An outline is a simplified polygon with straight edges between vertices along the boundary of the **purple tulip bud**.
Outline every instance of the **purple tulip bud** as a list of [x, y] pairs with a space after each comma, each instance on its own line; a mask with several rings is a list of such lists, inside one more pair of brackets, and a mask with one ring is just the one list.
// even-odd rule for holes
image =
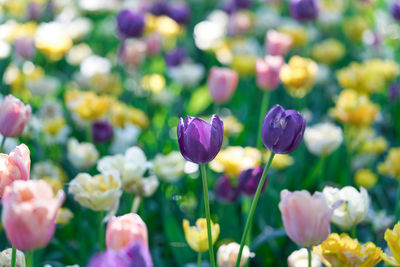
[[252, 0], [234, 0], [235, 6], [239, 9], [246, 9], [250, 8], [252, 4]]
[[153, 264], [150, 252], [146, 245], [142, 242], [134, 242], [125, 249], [119, 250], [108, 249], [105, 251], [94, 256], [90, 261], [87, 267], [153, 267]]
[[168, 2], [164, 1], [161, 1], [153, 3], [149, 9], [149, 12], [155, 16], [168, 15], [169, 10], [170, 6], [169, 6]]
[[[263, 169], [260, 165], [259, 167], [242, 171], [238, 179], [238, 189], [244, 194], [250, 197], [254, 197], [255, 194], [257, 190], [258, 185], [261, 179], [263, 171]], [[266, 179], [262, 187], [262, 189], [261, 193], [263, 193], [265, 190], [267, 183], [267, 179]]]
[[113, 128], [111, 124], [107, 121], [97, 121], [92, 124], [92, 140], [93, 138], [94, 142], [101, 143], [106, 142], [112, 138], [113, 134]]
[[184, 121], [181, 117], [177, 129], [177, 134], [180, 151], [184, 158], [189, 161], [199, 164], [204, 164], [209, 162], [215, 158], [221, 148], [223, 139], [223, 121], [215, 113], [211, 119], [210, 124], [200, 118], [187, 116]]
[[263, 120], [262, 133], [262, 139], [264, 144], [271, 152], [279, 154], [288, 154], [297, 149], [302, 140], [306, 125], [305, 117], [296, 110], [286, 110], [279, 105], [275, 105], [268, 111]]
[[318, 15], [319, 9], [318, 5], [317, 0], [290, 0], [290, 13], [291, 17], [298, 21], [303, 22], [310, 21], [316, 19]]
[[123, 9], [125, 10], [120, 11], [117, 16], [117, 26], [119, 33], [120, 34], [122, 38], [133, 37], [139, 37], [143, 32], [145, 24], [145, 20], [143, 15], [142, 14], [128, 9]]
[[224, 175], [217, 180], [217, 181], [215, 185], [214, 190], [216, 197], [220, 202], [227, 203], [232, 203], [236, 202], [238, 198], [240, 193], [237, 187], [233, 187], [230, 182], [228, 178]]
[[34, 40], [30, 37], [21, 37], [16, 39], [15, 39], [14, 43], [15, 51], [16, 55], [21, 58], [25, 59], [29, 59], [33, 57], [35, 53], [35, 49]]
[[392, 15], [395, 20], [400, 20], [400, 1], [396, 1], [391, 5], [391, 9], [390, 10]]
[[399, 99], [400, 95], [400, 83], [394, 83], [389, 86], [389, 98], [392, 102], [396, 102]]
[[188, 21], [190, 17], [190, 12], [191, 14], [189, 7], [184, 3], [175, 3], [171, 5], [168, 11], [168, 16], [180, 24], [186, 24]]
[[174, 67], [180, 65], [186, 57], [187, 56], [186, 52], [183, 48], [179, 47], [170, 51], [165, 55], [165, 59], [167, 66], [172, 67]]

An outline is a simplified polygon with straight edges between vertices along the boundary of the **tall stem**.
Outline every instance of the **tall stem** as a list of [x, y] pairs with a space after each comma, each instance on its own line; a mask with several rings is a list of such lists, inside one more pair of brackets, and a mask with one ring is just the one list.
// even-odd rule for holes
[[198, 254], [197, 263], [197, 267], [200, 267], [201, 265], [202, 255], [200, 251]]
[[400, 182], [398, 182], [397, 189], [397, 197], [396, 201], [395, 216], [395, 223], [397, 223], [400, 217]]
[[141, 196], [137, 195], [136, 194], [132, 203], [131, 212], [133, 213], [137, 213], [139, 209], [141, 201]]
[[14, 246], [12, 248], [11, 266], [11, 267], [15, 267], [16, 265], [16, 250]]
[[356, 225], [354, 225], [351, 230], [351, 235], [353, 239], [356, 239], [356, 234], [357, 236], [356, 231]]
[[26, 254], [26, 267], [33, 267], [34, 265], [34, 258], [33, 251], [27, 251]]
[[100, 211], [99, 214], [99, 231], [98, 235], [99, 234], [98, 238], [99, 238], [100, 251], [103, 251], [105, 249], [104, 230], [103, 217], [104, 219], [104, 211]]
[[215, 267], [214, 255], [212, 238], [211, 227], [210, 209], [209, 204], [208, 192], [208, 188], [206, 174], [206, 167], [205, 163], [200, 165], [201, 169], [202, 178], [204, 197], [205, 209], [207, 225], [208, 242], [209, 246], [209, 252], [211, 267]]
[[259, 122], [258, 132], [257, 139], [257, 148], [262, 148], [262, 136], [261, 138], [262, 127], [264, 116], [266, 112], [268, 109], [269, 100], [270, 96], [270, 92], [268, 91], [264, 91], [263, 94], [262, 101], [260, 109]]
[[312, 252], [311, 248], [307, 248], [308, 254], [308, 267], [312, 267]]
[[247, 237], [247, 235], [251, 226], [255, 210], [262, 190], [263, 185], [267, 176], [268, 171], [271, 165], [273, 159], [275, 155], [275, 153], [271, 152], [269, 159], [266, 166], [265, 167], [262, 176], [260, 180], [253, 200], [251, 206], [248, 218], [247, 219], [243, 235], [241, 240], [240, 247], [237, 260], [236, 263], [236, 267], [239, 267], [243, 250], [244, 245]]
[[4, 135], [0, 145], [0, 153], [3, 153], [4, 151], [4, 147], [7, 136], [6, 138]]

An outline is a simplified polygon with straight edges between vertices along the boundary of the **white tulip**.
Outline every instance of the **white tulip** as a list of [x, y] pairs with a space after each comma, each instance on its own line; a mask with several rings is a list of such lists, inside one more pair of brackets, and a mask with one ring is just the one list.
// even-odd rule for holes
[[80, 170], [84, 170], [88, 169], [94, 165], [97, 161], [99, 157], [99, 154], [95, 147], [92, 143], [84, 142], [80, 143], [75, 139], [71, 138], [68, 142], [67, 150], [68, 152], [68, 158], [74, 167]]
[[[288, 266], [291, 267], [308, 267], [308, 253], [307, 249], [303, 248], [302, 248], [291, 253], [288, 258]], [[312, 257], [311, 264], [312, 267], [320, 267], [323, 265], [322, 264], [319, 258], [316, 254], [312, 253]]]
[[343, 140], [343, 133], [341, 128], [331, 123], [325, 122], [327, 123], [320, 123], [313, 126], [307, 127], [304, 134], [304, 138], [305, 144], [308, 150], [313, 154], [318, 156], [327, 155], [331, 153], [339, 147]]
[[155, 172], [158, 177], [163, 180], [167, 182], [174, 182], [178, 180], [182, 177], [184, 173], [185, 163], [186, 161], [178, 151], [173, 151], [166, 155], [158, 154], [155, 158], [153, 162]]
[[[222, 245], [220, 246], [217, 253], [217, 258], [218, 266], [221, 267], [235, 267], [236, 262], [238, 257], [238, 254], [240, 246], [238, 243], [233, 242], [228, 244]], [[241, 259], [240, 266], [240, 267], [244, 266], [250, 257], [254, 257], [254, 253], [251, 253], [248, 247], [244, 246]]]

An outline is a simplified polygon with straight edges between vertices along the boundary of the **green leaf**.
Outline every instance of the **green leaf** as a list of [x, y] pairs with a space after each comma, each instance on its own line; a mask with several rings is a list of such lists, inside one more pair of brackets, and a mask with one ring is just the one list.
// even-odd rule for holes
[[188, 114], [192, 115], [196, 115], [205, 110], [212, 102], [211, 96], [210, 95], [206, 86], [204, 86], [197, 89], [197, 90], [193, 92], [186, 109]]

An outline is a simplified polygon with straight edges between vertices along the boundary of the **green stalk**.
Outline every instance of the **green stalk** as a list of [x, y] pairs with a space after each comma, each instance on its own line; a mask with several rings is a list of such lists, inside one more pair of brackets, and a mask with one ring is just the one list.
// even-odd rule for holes
[[210, 211], [208, 193], [208, 189], [206, 173], [206, 167], [205, 163], [200, 165], [201, 170], [203, 187], [204, 197], [205, 209], [207, 225], [208, 242], [209, 246], [209, 252], [211, 267], [216, 267], [215, 262], [214, 255], [212, 238], [211, 225]]
[[307, 248], [308, 254], [308, 267], [312, 267], [312, 252], [311, 248]]
[[26, 254], [26, 267], [33, 267], [34, 265], [34, 258], [33, 251], [27, 251]]
[[4, 136], [1, 142], [0, 147], [0, 153], [4, 152], [4, 148], [5, 142], [7, 137]]
[[400, 181], [397, 186], [398, 186], [397, 189], [397, 197], [396, 201], [395, 216], [395, 223], [397, 223], [400, 217]]
[[198, 254], [197, 263], [197, 267], [200, 267], [201, 265], [202, 255], [200, 251]]
[[99, 214], [99, 234], [98, 238], [99, 238], [100, 251], [103, 251], [105, 249], [104, 234], [104, 225], [103, 223], [104, 211], [100, 211]]
[[257, 148], [262, 148], [262, 139], [261, 134], [262, 130], [262, 126], [265, 114], [267, 112], [268, 108], [269, 100], [270, 96], [270, 92], [268, 91], [264, 91], [263, 94], [262, 101], [260, 109], [259, 122], [258, 132], [257, 141]]
[[12, 246], [12, 250], [11, 263], [11, 267], [15, 267], [16, 265], [16, 250], [14, 246]]
[[351, 235], [353, 239], [356, 239], [357, 234], [356, 233], [356, 225], [354, 225], [351, 230]]
[[253, 200], [251, 206], [249, 215], [247, 219], [243, 235], [241, 240], [240, 247], [237, 260], [236, 263], [236, 267], [239, 267], [244, 246], [248, 234], [251, 227], [252, 222], [255, 210], [262, 190], [263, 185], [267, 176], [268, 171], [271, 165], [273, 159], [275, 155], [275, 153], [271, 152], [269, 159], [266, 166], [265, 167], [261, 178], [259, 183]]

